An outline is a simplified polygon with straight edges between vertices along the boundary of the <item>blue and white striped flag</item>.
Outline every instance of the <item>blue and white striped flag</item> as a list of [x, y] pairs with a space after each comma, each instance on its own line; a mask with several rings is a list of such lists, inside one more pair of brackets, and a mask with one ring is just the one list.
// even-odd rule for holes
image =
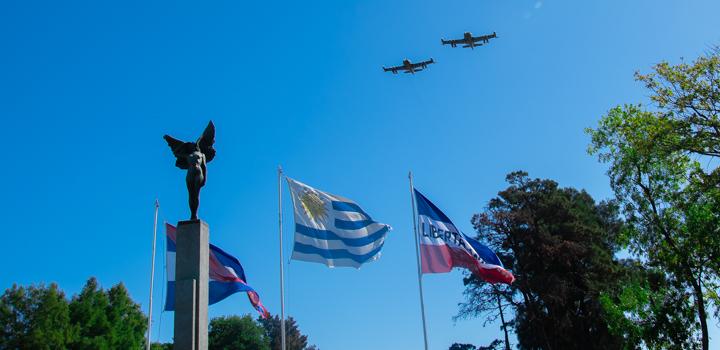
[[315, 189], [288, 177], [287, 180], [290, 188], [293, 201], [295, 224], [295, 239], [292, 259], [305, 261], [322, 263], [330, 267], [353, 267], [358, 268], [364, 263], [378, 259], [386, 236], [391, 226], [375, 221], [354, 202], [348, 199]]

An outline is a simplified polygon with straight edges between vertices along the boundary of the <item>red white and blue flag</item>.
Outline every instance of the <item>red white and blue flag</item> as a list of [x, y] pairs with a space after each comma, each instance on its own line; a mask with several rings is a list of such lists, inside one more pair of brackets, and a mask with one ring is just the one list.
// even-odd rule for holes
[[[246, 279], [243, 268], [238, 259], [210, 243], [209, 252], [209, 277], [208, 304], [211, 305], [221, 301], [231, 295], [238, 292], [246, 292], [251, 303], [256, 310], [260, 313], [263, 318], [269, 317], [269, 313], [265, 308], [260, 301], [259, 295], [246, 283]], [[176, 251], [176, 228], [172, 225], [166, 223], [167, 245], [166, 259], [167, 269], [167, 289], [165, 311], [173, 311], [175, 298], [175, 273]]]
[[515, 279], [511, 272], [505, 270], [497, 255], [488, 247], [460, 232], [447, 216], [422, 194], [418, 191], [414, 190], [418, 213], [421, 260], [422, 273], [447, 273], [454, 267], [460, 267], [469, 269], [475, 275], [490, 283], [502, 283], [511, 284]]

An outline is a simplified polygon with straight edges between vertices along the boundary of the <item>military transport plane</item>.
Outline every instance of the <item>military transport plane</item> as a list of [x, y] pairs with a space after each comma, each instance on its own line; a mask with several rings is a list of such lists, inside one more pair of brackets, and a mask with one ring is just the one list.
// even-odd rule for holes
[[403, 70], [405, 73], [409, 73], [413, 74], [420, 71], [426, 69], [429, 64], [435, 63], [431, 57], [430, 60], [414, 63], [407, 59], [403, 59], [403, 64], [399, 66], [389, 67], [391, 68], [382, 67], [385, 72], [392, 72], [393, 74], [397, 74], [399, 70]]
[[450, 44], [453, 48], [460, 44], [465, 44], [461, 47], [474, 49], [474, 47], [489, 43], [489, 40], [498, 37], [494, 31], [492, 34], [475, 37], [472, 36], [472, 33], [466, 31], [462, 39], [455, 39], [447, 40], [441, 39], [442, 45]]

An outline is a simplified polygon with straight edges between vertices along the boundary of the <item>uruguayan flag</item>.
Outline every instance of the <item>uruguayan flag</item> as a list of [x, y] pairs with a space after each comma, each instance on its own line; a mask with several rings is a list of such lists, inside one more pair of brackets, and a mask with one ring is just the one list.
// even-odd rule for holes
[[376, 222], [354, 202], [348, 199], [318, 190], [287, 177], [293, 200], [295, 224], [295, 239], [292, 259], [326, 264], [328, 267], [345, 266], [358, 268], [364, 263], [378, 259], [386, 236], [391, 226]]

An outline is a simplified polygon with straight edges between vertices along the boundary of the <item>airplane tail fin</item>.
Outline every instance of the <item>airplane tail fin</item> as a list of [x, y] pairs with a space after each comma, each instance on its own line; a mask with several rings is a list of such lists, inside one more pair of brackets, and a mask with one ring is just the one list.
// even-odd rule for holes
[[452, 40], [446, 40], [443, 38], [441, 38], [441, 44], [444, 45], [449, 45], [454, 48], [455, 46], [456, 48], [456, 43]]

